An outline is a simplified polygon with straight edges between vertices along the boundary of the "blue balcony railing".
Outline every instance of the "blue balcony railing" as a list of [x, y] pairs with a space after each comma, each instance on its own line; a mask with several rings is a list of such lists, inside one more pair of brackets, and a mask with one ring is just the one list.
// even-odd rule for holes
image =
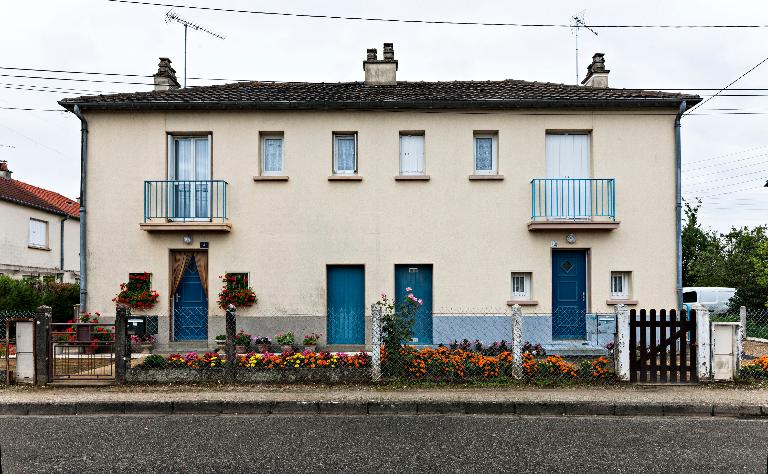
[[601, 219], [614, 221], [616, 216], [615, 205], [615, 180], [604, 178], [540, 178], [531, 180], [531, 202], [532, 210], [531, 215], [532, 221], [551, 220], [586, 220]]
[[225, 222], [227, 218], [227, 182], [222, 180], [153, 180], [144, 182], [144, 222], [160, 220], [179, 222]]

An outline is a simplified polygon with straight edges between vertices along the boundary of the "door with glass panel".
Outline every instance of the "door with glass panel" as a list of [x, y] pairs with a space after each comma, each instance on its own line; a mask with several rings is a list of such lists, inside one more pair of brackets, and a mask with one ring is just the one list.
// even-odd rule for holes
[[211, 219], [211, 169], [210, 136], [181, 137], [171, 136], [169, 140], [170, 153], [169, 166], [169, 182], [168, 190], [170, 203], [168, 207], [170, 219], [178, 221], [203, 221]]
[[590, 135], [585, 133], [547, 133], [546, 138], [546, 158], [547, 178], [545, 182], [543, 191], [546, 197], [547, 206], [546, 215], [555, 219], [580, 219], [589, 218], [592, 214], [592, 184], [590, 166]]

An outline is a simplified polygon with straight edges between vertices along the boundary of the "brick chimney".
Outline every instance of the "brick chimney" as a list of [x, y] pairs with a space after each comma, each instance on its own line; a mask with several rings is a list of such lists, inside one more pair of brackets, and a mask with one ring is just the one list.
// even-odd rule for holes
[[179, 89], [180, 85], [176, 77], [175, 71], [172, 67], [170, 58], [161, 57], [159, 58], [158, 71], [154, 75], [154, 91], [161, 91], [175, 89]]
[[7, 161], [0, 161], [0, 179], [11, 179], [12, 171], [9, 170], [8, 166]]
[[394, 85], [397, 83], [396, 76], [396, 72], [398, 68], [398, 63], [394, 58], [394, 54], [393, 43], [384, 43], [383, 48], [383, 60], [377, 59], [377, 50], [374, 48], [367, 50], [367, 57], [363, 64], [363, 68], [365, 72], [365, 83], [371, 85]]
[[592, 58], [592, 62], [588, 67], [587, 77], [580, 83], [588, 87], [599, 88], [608, 88], [608, 75], [610, 71], [605, 68], [604, 53], [595, 53]]

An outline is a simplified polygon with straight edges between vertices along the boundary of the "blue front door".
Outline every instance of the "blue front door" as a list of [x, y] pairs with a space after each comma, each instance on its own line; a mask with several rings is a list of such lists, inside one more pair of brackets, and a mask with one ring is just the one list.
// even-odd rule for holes
[[208, 304], [194, 257], [188, 263], [174, 297], [174, 340], [206, 340], [208, 320], [207, 313]]
[[554, 250], [552, 254], [552, 273], [553, 277], [552, 294], [552, 305], [553, 309], [552, 322], [552, 333], [553, 339], [586, 339], [586, 250]]
[[327, 339], [329, 344], [365, 344], [365, 314], [364, 291], [364, 267], [360, 265], [347, 265], [343, 266], [327, 266]]
[[[411, 341], [416, 344], [432, 344], [433, 338], [432, 299], [432, 265], [395, 265], [395, 301], [398, 306], [409, 293], [413, 293], [416, 298], [422, 299], [423, 303], [417, 312]], [[410, 292], [406, 292], [406, 288], [411, 288]]]

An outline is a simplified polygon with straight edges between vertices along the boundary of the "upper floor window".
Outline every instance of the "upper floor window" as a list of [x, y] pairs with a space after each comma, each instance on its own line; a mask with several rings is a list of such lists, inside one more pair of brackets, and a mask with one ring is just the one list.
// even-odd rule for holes
[[28, 246], [35, 248], [48, 249], [48, 222], [32, 218], [30, 218], [29, 225], [29, 235]]
[[283, 162], [284, 160], [283, 134], [263, 134], [261, 138], [261, 174], [265, 176], [278, 176], [284, 174]]
[[612, 299], [628, 299], [630, 295], [630, 272], [611, 272], [610, 291], [610, 295]]
[[475, 133], [474, 138], [474, 174], [498, 174], [498, 134], [494, 133]]
[[400, 175], [421, 175], [425, 174], [425, 159], [424, 155], [425, 143], [425, 138], [423, 132], [419, 133], [401, 133], [400, 138]]
[[333, 138], [333, 170], [334, 174], [355, 174], [357, 171], [357, 133], [334, 133]]
[[211, 163], [210, 136], [205, 135], [199, 136], [173, 136], [169, 136], [170, 155], [169, 164], [169, 179], [177, 181], [203, 181], [211, 179]]

